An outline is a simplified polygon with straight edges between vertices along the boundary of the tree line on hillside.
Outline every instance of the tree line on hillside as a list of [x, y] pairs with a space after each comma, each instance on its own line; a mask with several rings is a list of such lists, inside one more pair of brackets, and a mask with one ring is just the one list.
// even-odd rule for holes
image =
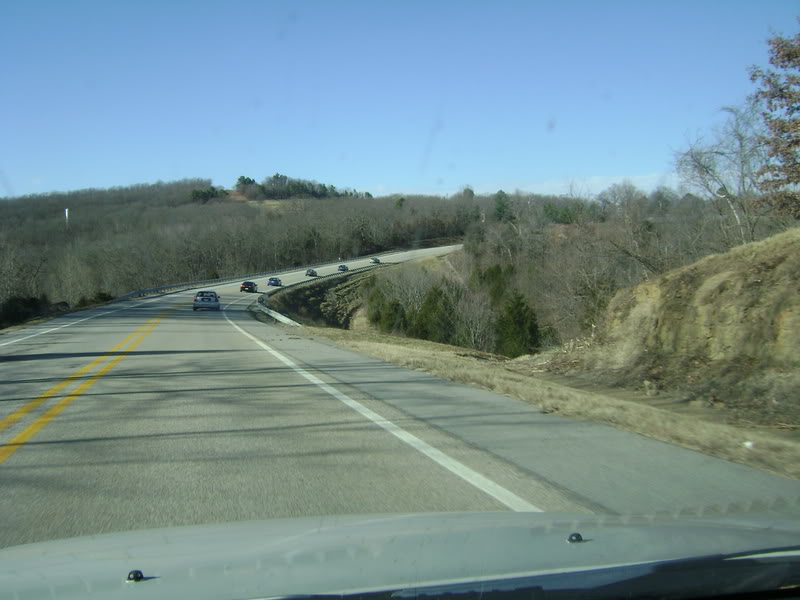
[[[443, 239], [462, 237], [468, 224], [462, 204], [441, 198], [411, 197], [399, 209], [395, 198], [371, 199], [352, 197], [286, 200], [276, 207], [234, 201], [226, 194], [199, 201], [195, 192], [212, 188], [208, 180], [188, 180], [178, 182], [25, 197], [0, 202], [0, 322], [5, 325], [45, 312], [46, 307], [62, 302], [71, 307], [82, 306], [131, 291], [177, 281], [198, 280], [283, 269], [291, 266], [325, 262]], [[64, 208], [70, 208], [68, 224]]]
[[[593, 199], [498, 192], [489, 202], [479, 199], [485, 208], [484, 216], [470, 221], [464, 239], [464, 253], [445, 257], [438, 268], [414, 266], [377, 273], [364, 295], [370, 321], [384, 331], [513, 356], [535, 353], [544, 347], [579, 338], [592, 338], [599, 332], [606, 306], [616, 292], [711, 254], [725, 251], [741, 243], [741, 224], [724, 201], [661, 187], [648, 194], [628, 182], [613, 185]], [[760, 239], [799, 224], [793, 217], [763, 213], [751, 222], [744, 241]]]
[[250, 200], [305, 198], [340, 198], [344, 197], [359, 198], [373, 198], [370, 193], [362, 193], [352, 189], [338, 189], [333, 185], [328, 185], [309, 180], [291, 178], [276, 172], [276, 174], [263, 180], [260, 184], [250, 177], [240, 176], [236, 183], [236, 190]]

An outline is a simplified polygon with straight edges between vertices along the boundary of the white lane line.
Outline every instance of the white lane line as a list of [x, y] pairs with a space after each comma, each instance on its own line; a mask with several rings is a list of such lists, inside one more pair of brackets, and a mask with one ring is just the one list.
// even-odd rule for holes
[[22, 341], [71, 326], [85, 321], [131, 308], [156, 301], [161, 297], [149, 300], [130, 306], [128, 306], [113, 310], [104, 312], [73, 321], [57, 327], [52, 328], [29, 335], [1, 343], [0, 342], [0, 347], [8, 345]]
[[[301, 376], [341, 402], [382, 428], [449, 471], [514, 511], [521, 512], [543, 512], [543, 510], [529, 503], [510, 491], [432, 446], [326, 383], [296, 364], [290, 359], [241, 328], [227, 316], [227, 306], [223, 314], [228, 322], [236, 329]], [[228, 306], [240, 301], [238, 300], [229, 304]]]

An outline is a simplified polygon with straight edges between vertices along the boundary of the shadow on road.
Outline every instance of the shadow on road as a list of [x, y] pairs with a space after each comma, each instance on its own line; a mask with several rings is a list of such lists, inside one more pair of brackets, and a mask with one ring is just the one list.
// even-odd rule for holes
[[37, 360], [76, 358], [93, 358], [107, 355], [112, 356], [124, 354], [128, 357], [150, 355], [199, 354], [210, 354], [240, 352], [245, 352], [245, 350], [221, 350], [217, 349], [195, 350], [134, 351], [126, 352], [122, 348], [121, 350], [112, 352], [77, 352], [73, 353], [65, 352], [14, 355], [0, 356], [0, 363], [9, 362], [17, 362]]

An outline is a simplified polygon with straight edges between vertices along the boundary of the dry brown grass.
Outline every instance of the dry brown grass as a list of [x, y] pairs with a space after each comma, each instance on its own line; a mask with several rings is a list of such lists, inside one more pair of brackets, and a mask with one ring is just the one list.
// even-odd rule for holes
[[518, 371], [520, 363], [493, 355], [430, 342], [384, 335], [361, 327], [356, 331], [308, 327], [307, 331], [355, 351], [376, 357], [399, 366], [420, 370], [445, 379], [476, 386], [534, 404], [546, 412], [555, 412], [613, 426], [795, 479], [800, 478], [800, 443], [761, 429], [736, 427], [698, 418], [696, 414], [686, 414], [632, 400], [576, 382], [576, 386], [565, 385], [565, 379], [541, 374], [530, 374]]
[[279, 210], [283, 209], [285, 203], [279, 200], [251, 200], [236, 190], [228, 190], [228, 200], [247, 203], [249, 205], [271, 210]]
[[262, 208], [266, 210], [277, 211], [281, 211], [285, 208], [282, 202], [278, 200], [247, 200], [248, 204]]

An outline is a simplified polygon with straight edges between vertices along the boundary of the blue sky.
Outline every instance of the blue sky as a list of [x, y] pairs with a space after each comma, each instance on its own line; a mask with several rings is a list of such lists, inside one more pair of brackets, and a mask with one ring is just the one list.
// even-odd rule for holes
[[276, 172], [377, 193], [451, 193], [468, 184], [480, 192], [517, 189], [564, 194], [570, 184], [595, 193], [624, 177], [647, 189], [670, 180], [674, 152], [721, 120], [720, 107], [741, 103], [754, 88], [748, 78], [748, 66], [767, 63], [767, 39], [773, 32], [792, 36], [799, 28], [800, 0], [588, 1], [333, 1], [269, 2], [5, 0], [0, 4], [0, 54], [3, 58], [0, 103], [0, 196], [202, 177], [229, 188], [240, 174], [260, 180]]

